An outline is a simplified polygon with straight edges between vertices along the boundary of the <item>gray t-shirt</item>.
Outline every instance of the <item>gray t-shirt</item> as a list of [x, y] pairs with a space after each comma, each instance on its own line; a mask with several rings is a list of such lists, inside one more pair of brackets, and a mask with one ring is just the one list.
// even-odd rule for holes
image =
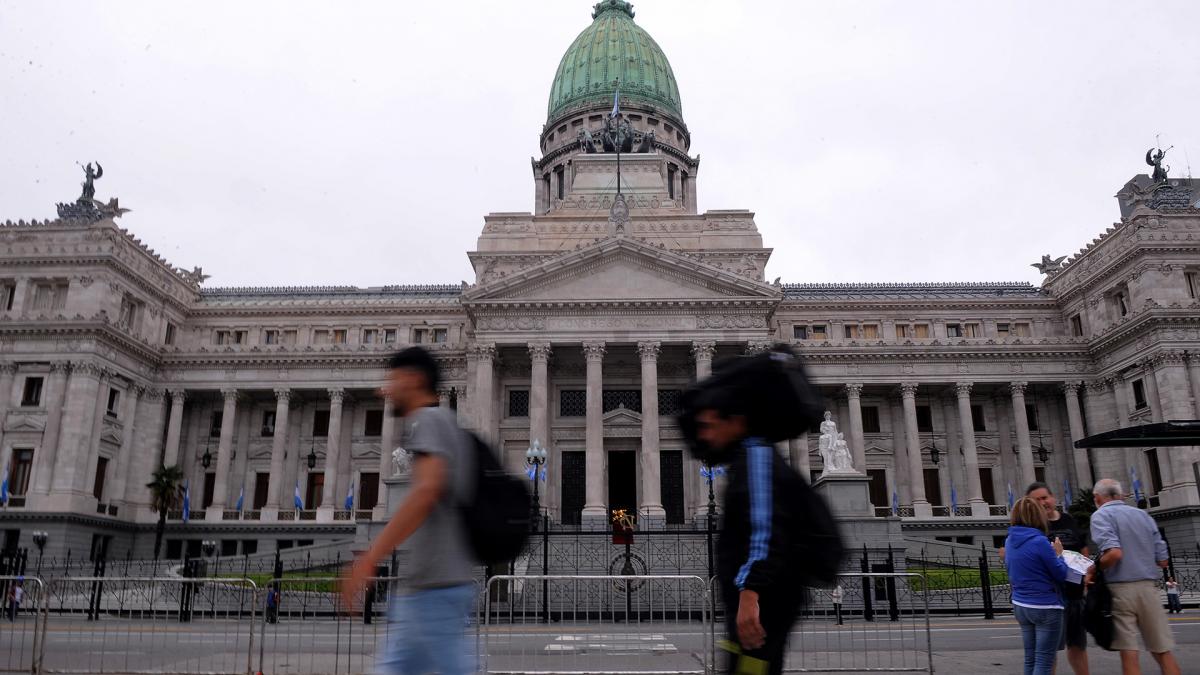
[[409, 552], [408, 585], [414, 588], [431, 588], [473, 583], [475, 562], [466, 535], [460, 509], [461, 504], [474, 488], [473, 440], [457, 425], [454, 412], [442, 407], [425, 407], [415, 411], [406, 419], [403, 447], [415, 455], [434, 455], [445, 459], [448, 466], [448, 485], [440, 500], [428, 517], [405, 544]]

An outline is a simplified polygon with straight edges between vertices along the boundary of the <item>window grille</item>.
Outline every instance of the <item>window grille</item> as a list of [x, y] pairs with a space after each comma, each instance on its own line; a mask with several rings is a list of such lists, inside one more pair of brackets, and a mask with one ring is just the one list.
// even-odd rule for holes
[[586, 392], [583, 390], [560, 390], [560, 417], [584, 417], [586, 414]]
[[625, 409], [640, 413], [642, 409], [641, 393], [640, 390], [605, 390], [602, 394], [602, 409], [604, 414], [622, 407]]
[[673, 389], [671, 390], [659, 390], [658, 394], [659, 410], [660, 416], [676, 416], [680, 414], [681, 410], [680, 402], [682, 391]]
[[518, 390], [514, 389], [509, 391], [508, 412], [509, 417], [529, 417], [530, 393], [528, 390]]

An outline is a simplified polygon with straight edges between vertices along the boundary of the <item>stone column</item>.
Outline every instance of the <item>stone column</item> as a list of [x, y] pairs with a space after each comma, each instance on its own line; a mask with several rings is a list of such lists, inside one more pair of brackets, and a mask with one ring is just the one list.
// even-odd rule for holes
[[57, 459], [59, 440], [69, 367], [68, 362], [53, 362], [50, 366], [50, 372], [46, 390], [47, 420], [40, 447], [35, 455], [35, 465], [32, 478], [32, 495], [43, 496], [48, 495], [51, 489]]
[[1144, 381], [1146, 385], [1146, 396], [1151, 412], [1151, 420], [1155, 423], [1164, 421], [1163, 407], [1163, 403], [1160, 392], [1157, 373], [1156, 360], [1152, 359], [1148, 359], [1143, 362], [1144, 372]]
[[807, 481], [811, 480], [811, 472], [809, 452], [808, 433], [806, 432], [800, 436], [789, 441], [789, 449], [791, 464], [796, 471]]
[[111, 475], [112, 481], [105, 491], [109, 496], [105, 501], [110, 504], [115, 503], [125, 503], [126, 498], [127, 475], [129, 471], [129, 466], [133, 459], [135, 436], [138, 429], [138, 412], [139, 404], [145, 388], [132, 382], [125, 390], [120, 419], [122, 426], [122, 440]]
[[597, 518], [603, 523], [608, 524], [605, 489], [605, 453], [603, 445], [602, 406], [602, 364], [605, 353], [605, 342], [589, 342], [583, 344], [586, 362], [586, 396], [585, 469], [586, 490], [585, 505], [583, 512], [585, 518]]
[[494, 414], [495, 410], [494, 391], [494, 366], [497, 349], [494, 343], [475, 344], [477, 382], [475, 391], [476, 419], [477, 430], [481, 437], [494, 444], [497, 440], [494, 428]]
[[1196, 419], [1200, 419], [1200, 352], [1193, 351], [1188, 353], [1187, 358], [1187, 365], [1189, 377], [1191, 398], [1193, 403], [1194, 414]]
[[973, 517], [986, 517], [990, 515], [987, 502], [983, 499], [976, 442], [970, 398], [972, 383], [959, 381], [956, 385], [956, 391], [961, 433], [961, 439], [964, 459], [969, 501]]
[[223, 511], [229, 507], [229, 478], [232, 460], [233, 436], [236, 429], [237, 402], [239, 394], [238, 389], [228, 388], [222, 390], [223, 406], [217, 456], [212, 507], [206, 515], [206, 520], [215, 520], [219, 521], [223, 519]]
[[863, 428], [861, 404], [861, 394], [863, 385], [859, 383], [845, 384], [850, 426], [850, 445], [854, 467], [859, 473], [866, 474], [865, 441]]
[[321, 504], [318, 508], [318, 520], [333, 521], [333, 511], [338, 508], [337, 497], [337, 481], [342, 429], [343, 406], [345, 393], [342, 388], [330, 388], [328, 392], [330, 399], [330, 407], [328, 431], [324, 468], [324, 481]]
[[[529, 342], [527, 348], [531, 363], [531, 372], [529, 402], [529, 438], [530, 446], [536, 439], [547, 452], [547, 464], [544, 469], [548, 475], [552, 476], [558, 472], [559, 458], [554, 451], [549, 426], [548, 395], [548, 363], [551, 353], [551, 344], [544, 342]], [[544, 497], [541, 504], [546, 514], [552, 514], [558, 502], [558, 495], [552, 492], [551, 486], [561, 484], [552, 478], [544, 484]]]
[[151, 496], [146, 484], [151, 478], [151, 474], [162, 464], [159, 458], [166, 415], [166, 407], [164, 391], [156, 388], [146, 388], [142, 394], [136, 415], [136, 426], [132, 459], [126, 470], [126, 513], [140, 522], [156, 521], [157, 515], [150, 511]]
[[714, 357], [716, 344], [714, 341], [693, 341], [691, 349], [696, 363], [696, 377], [697, 381], [707, 378], [711, 374], [713, 357]]
[[5, 363], [0, 365], [0, 434], [2, 434], [7, 412], [12, 402], [13, 396], [13, 385], [17, 367], [15, 363]]
[[278, 388], [274, 390], [276, 397], [276, 416], [269, 468], [267, 496], [262, 515], [265, 521], [275, 519], [280, 510], [288, 510], [292, 508], [291, 494], [283, 486], [284, 463], [288, 437], [288, 420], [292, 394], [289, 388]]
[[[384, 480], [391, 477], [393, 472], [392, 463], [392, 453], [396, 447], [395, 436], [395, 424], [394, 405], [390, 397], [384, 396], [383, 422], [381, 432], [379, 467], [378, 500], [371, 517], [378, 521], [385, 520], [387, 515], [387, 498]], [[459, 402], [459, 410], [462, 411], [462, 401], [460, 397]]]
[[[1194, 409], [1184, 352], [1176, 350], [1168, 350], [1157, 355], [1150, 364], [1150, 379], [1158, 381], [1154, 388], [1161, 420], [1185, 420], [1190, 418]], [[1160, 448], [1158, 454], [1164, 487], [1159, 506], [1190, 506], [1197, 504], [1197, 487], [1192, 464], [1200, 459], [1195, 446]]]
[[1024, 489], [1036, 479], [1033, 460], [1030, 433], [1025, 405], [1025, 398], [1024, 394], [1027, 386], [1027, 382], [1012, 382], [1010, 385], [1013, 414], [1016, 432], [1020, 476], [1022, 484], [1014, 489], [1015, 494], [1023, 494]]
[[659, 425], [657, 363], [661, 345], [658, 341], [644, 341], [637, 344], [641, 365], [642, 431], [641, 465], [642, 475], [642, 500], [639, 510], [643, 515], [652, 519], [665, 517], [665, 513], [661, 501], [660, 431]]
[[1085, 437], [1079, 398], [1079, 391], [1081, 383], [1077, 381], [1063, 382], [1061, 387], [1066, 405], [1071, 446], [1070, 450], [1074, 469], [1074, 484], [1077, 489], [1085, 489], [1094, 484], [1086, 448], [1074, 448], [1073, 443]]
[[932, 518], [932, 508], [926, 497], [924, 483], [923, 463], [918, 433], [915, 396], [918, 387], [916, 383], [909, 382], [900, 384], [905, 424], [905, 439], [909, 466], [910, 480], [910, 489], [912, 496], [912, 507], [917, 518]]
[[66, 449], [68, 455], [59, 457], [55, 467], [51, 501], [62, 508], [94, 511], [94, 500], [86, 485], [86, 470], [93, 433], [102, 369], [93, 363], [72, 364], [71, 376], [68, 384], [60, 434], [60, 449]]
[[180, 452], [182, 432], [182, 423], [186, 394], [184, 390], [179, 389], [169, 391], [171, 403], [166, 439], [162, 455], [159, 463], [166, 466], [176, 466], [180, 464]]

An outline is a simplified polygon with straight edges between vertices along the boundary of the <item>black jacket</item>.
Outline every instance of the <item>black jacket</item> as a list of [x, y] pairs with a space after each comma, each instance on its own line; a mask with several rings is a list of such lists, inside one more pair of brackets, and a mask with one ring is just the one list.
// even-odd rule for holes
[[802, 576], [799, 572], [799, 556], [803, 554], [802, 544], [793, 535], [797, 529], [796, 496], [799, 490], [809, 489], [807, 485], [798, 485], [803, 479], [785, 463], [782, 457], [771, 446], [755, 440], [748, 440], [734, 454], [727, 468], [728, 483], [723, 496], [723, 513], [722, 528], [717, 548], [718, 560], [718, 577], [726, 595], [748, 589], [762, 593], [769, 591], [790, 595], [802, 589]]

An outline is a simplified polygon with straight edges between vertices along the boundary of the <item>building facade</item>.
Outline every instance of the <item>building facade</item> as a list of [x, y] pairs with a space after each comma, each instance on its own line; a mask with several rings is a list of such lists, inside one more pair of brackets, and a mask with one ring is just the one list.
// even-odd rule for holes
[[[675, 78], [663, 51], [636, 23], [627, 2], [606, 0], [562, 58], [552, 86], [539, 159], [532, 161], [533, 212], [488, 214], [471, 258], [475, 284], [378, 287], [210, 288], [200, 270], [181, 271], [116, 224], [120, 206], [95, 200], [91, 175], [79, 200], [58, 206], [59, 218], [0, 225], [0, 465], [8, 468], [10, 500], [0, 515], [6, 547], [28, 546], [33, 530], [51, 532], [50, 551], [149, 555], [155, 520], [146, 483], [159, 464], [179, 465], [187, 480], [191, 516], [170, 512], [167, 554], [175, 558], [204, 539], [220, 539], [225, 555], [352, 538], [357, 523], [384, 518], [381, 477], [389, 477], [402, 426], [377, 394], [389, 353], [413, 343], [431, 348], [443, 366], [442, 403], [498, 446], [509, 466], [523, 472], [525, 451], [535, 440], [549, 450], [541, 501], [551, 520], [563, 529], [604, 521], [612, 508], [628, 508], [648, 523], [686, 524], [707, 510], [708, 487], [671, 421], [682, 390], [720, 359], [788, 341], [802, 355], [851, 447], [854, 466], [866, 472], [878, 517], [900, 517], [907, 536], [966, 540], [1003, 534], [1007, 496], [1037, 478], [1061, 490], [1088, 488], [1097, 477], [1138, 478], [1148, 506], [1174, 540], [1195, 541], [1200, 512], [1197, 448], [1075, 450], [1071, 443], [1088, 434], [1145, 422], [1200, 417], [1200, 190], [1192, 180], [1136, 176], [1118, 193], [1120, 220], [1066, 261], [1047, 263], [1045, 283], [789, 284], [763, 276], [770, 254], [749, 210], [697, 211], [699, 160], [693, 156]], [[795, 467], [814, 477], [822, 469], [814, 432], [779, 447]], [[619, 79], [621, 116], [610, 116]]]

